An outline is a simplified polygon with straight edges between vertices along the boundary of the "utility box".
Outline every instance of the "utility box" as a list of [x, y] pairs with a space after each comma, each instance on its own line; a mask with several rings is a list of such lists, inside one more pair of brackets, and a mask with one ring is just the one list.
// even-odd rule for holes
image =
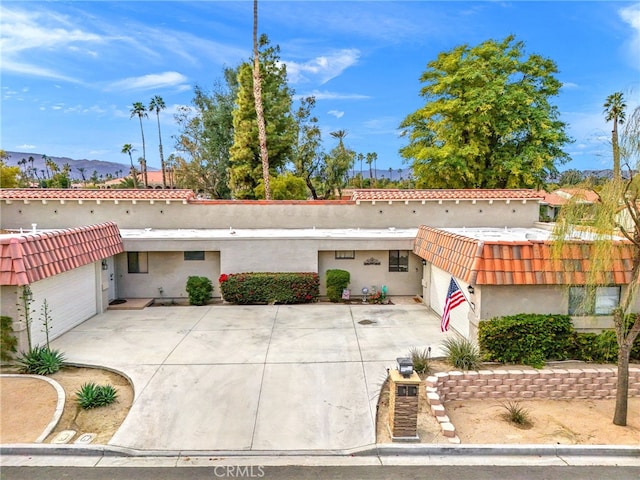
[[389, 425], [392, 441], [401, 442], [418, 442], [419, 438], [417, 432], [417, 423], [419, 403], [419, 391], [421, 380], [417, 373], [413, 372], [410, 376], [406, 377], [401, 374], [398, 370], [390, 370], [389, 375]]

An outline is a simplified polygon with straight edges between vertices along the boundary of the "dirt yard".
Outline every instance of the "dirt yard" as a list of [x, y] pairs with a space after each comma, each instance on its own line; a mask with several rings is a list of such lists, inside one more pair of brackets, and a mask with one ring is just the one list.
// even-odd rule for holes
[[[97, 444], [105, 444], [109, 441], [126, 417], [133, 401], [133, 389], [126, 378], [114, 372], [93, 368], [63, 367], [60, 371], [50, 377], [59, 383], [65, 391], [66, 400], [62, 416], [57, 426], [43, 443], [49, 443], [62, 430], [75, 430], [77, 435], [68, 443], [72, 443], [83, 433], [93, 433], [98, 434], [92, 443]], [[0, 408], [0, 443], [33, 443], [51, 420], [57, 404], [57, 395], [54, 388], [48, 382], [26, 378], [19, 378], [1, 377], [0, 389], [2, 410]], [[84, 383], [94, 382], [99, 385], [112, 384], [117, 390], [118, 397], [116, 402], [108, 406], [84, 410], [76, 403], [76, 393]]]
[[[522, 428], [506, 420], [504, 416], [506, 410], [500, 402], [473, 400], [446, 402], [444, 406], [462, 444], [569, 444], [592, 445], [640, 445], [640, 397], [629, 398], [627, 423], [626, 427], [615, 426], [612, 422], [615, 404], [615, 400], [541, 400], [519, 401], [519, 404], [527, 410], [532, 424], [529, 428]], [[418, 435], [421, 443], [449, 443], [449, 439], [443, 436], [437, 422], [431, 413], [423, 383], [419, 393]], [[377, 443], [386, 443], [391, 441], [388, 425], [388, 399], [390, 395], [386, 383], [381, 392], [378, 408]], [[451, 369], [446, 363], [437, 360], [432, 362], [433, 372]], [[563, 368], [585, 368], [594, 366], [583, 364], [563, 366]], [[531, 368], [524, 366], [511, 366], [508, 368]]]

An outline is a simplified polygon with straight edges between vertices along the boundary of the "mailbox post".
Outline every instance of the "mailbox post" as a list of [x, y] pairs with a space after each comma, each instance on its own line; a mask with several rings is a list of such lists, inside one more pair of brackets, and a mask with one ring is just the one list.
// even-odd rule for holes
[[389, 375], [390, 384], [389, 407], [389, 425], [392, 441], [401, 442], [416, 442], [420, 440], [417, 433], [417, 420], [419, 404], [419, 389], [421, 382], [420, 376], [411, 369], [410, 374], [406, 369], [406, 365], [401, 361], [406, 359], [398, 359], [398, 370], [390, 370]]

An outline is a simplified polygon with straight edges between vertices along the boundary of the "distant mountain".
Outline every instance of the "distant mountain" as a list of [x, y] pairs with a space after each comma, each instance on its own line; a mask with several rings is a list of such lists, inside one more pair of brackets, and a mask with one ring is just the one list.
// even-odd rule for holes
[[[80, 180], [83, 178], [78, 168], [84, 168], [85, 179], [89, 179], [95, 171], [99, 177], [105, 178], [109, 175], [116, 178], [128, 175], [131, 165], [99, 160], [73, 159], [66, 157], [47, 156], [61, 168], [65, 163], [71, 166], [70, 178]], [[21, 166], [17, 162], [31, 157], [34, 159], [33, 166], [37, 171], [38, 175], [42, 176], [41, 171], [46, 169], [41, 153], [11, 152], [7, 151], [9, 158], [6, 163], [10, 166]], [[155, 168], [149, 168], [148, 171], [155, 171]], [[28, 162], [27, 167], [32, 166]]]

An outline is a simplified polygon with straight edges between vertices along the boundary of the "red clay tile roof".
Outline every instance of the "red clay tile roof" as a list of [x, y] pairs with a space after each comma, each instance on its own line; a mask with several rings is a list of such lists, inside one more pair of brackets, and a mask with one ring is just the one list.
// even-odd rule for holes
[[37, 189], [0, 189], [0, 200], [167, 200], [188, 201], [196, 197], [193, 191], [184, 189], [179, 190], [163, 189], [46, 189]]
[[[421, 226], [414, 242], [414, 253], [441, 269], [470, 284], [487, 285], [579, 285], [584, 284], [591, 265], [591, 243], [584, 241], [572, 241], [566, 245], [561, 259], [553, 259], [551, 242], [536, 240], [514, 241], [481, 240], [426, 226]], [[632, 248], [630, 242], [622, 241], [611, 250], [614, 260], [612, 270], [598, 283], [621, 285], [631, 282], [632, 266]]]
[[120, 233], [115, 223], [110, 222], [102, 224], [61, 230], [0, 236], [0, 285], [26, 285], [103, 259], [124, 251]]
[[486, 200], [539, 200], [543, 198], [540, 192], [532, 189], [439, 189], [417, 190], [385, 189], [361, 189], [353, 191], [352, 200], [357, 201], [374, 201], [379, 200], [383, 201], [392, 200]]
[[539, 191], [540, 195], [544, 198], [543, 203], [553, 206], [561, 206], [567, 204], [574, 196], [578, 202], [589, 203], [595, 203], [599, 202], [599, 197], [595, 191], [587, 189], [567, 188], [565, 189], [558, 189], [552, 192]]

